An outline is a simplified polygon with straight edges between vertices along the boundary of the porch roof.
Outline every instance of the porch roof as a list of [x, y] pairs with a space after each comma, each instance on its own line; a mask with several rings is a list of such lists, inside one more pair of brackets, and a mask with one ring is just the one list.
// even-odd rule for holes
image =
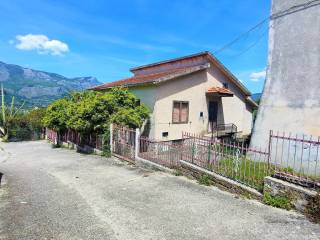
[[222, 87], [212, 87], [207, 90], [206, 94], [210, 95], [219, 96], [231, 97], [235, 94], [233, 92], [226, 88]]

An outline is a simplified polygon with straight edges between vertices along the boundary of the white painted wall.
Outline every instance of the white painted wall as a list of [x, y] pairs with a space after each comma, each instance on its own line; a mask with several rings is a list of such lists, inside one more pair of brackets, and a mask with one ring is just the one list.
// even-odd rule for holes
[[[156, 119], [155, 124], [156, 129], [155, 138], [161, 140], [168, 140], [181, 139], [182, 133], [184, 131], [196, 133], [205, 133], [207, 129], [208, 114], [205, 91], [205, 83], [207, 79], [206, 72], [205, 70], [182, 77], [162, 84], [157, 87], [157, 99], [155, 109], [155, 113]], [[172, 113], [173, 101], [189, 101], [189, 122], [181, 124], [172, 124]], [[167, 138], [162, 138], [162, 132], [168, 132], [169, 134]], [[200, 117], [200, 112], [204, 112], [204, 117]]]

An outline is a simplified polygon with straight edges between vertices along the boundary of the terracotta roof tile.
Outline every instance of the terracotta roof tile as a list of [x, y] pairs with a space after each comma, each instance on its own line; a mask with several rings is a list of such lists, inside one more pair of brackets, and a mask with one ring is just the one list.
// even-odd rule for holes
[[207, 92], [208, 93], [216, 93], [224, 95], [234, 95], [234, 93], [228, 89], [223, 87], [212, 87], [208, 89]]
[[135, 76], [128, 78], [108, 83], [106, 83], [96, 86], [90, 89], [95, 90], [109, 88], [120, 86], [128, 86], [144, 84], [162, 82], [160, 81], [170, 80], [180, 76], [186, 75], [209, 67], [208, 65], [198, 65], [200, 66], [189, 67], [170, 70], [164, 72], [149, 74]]

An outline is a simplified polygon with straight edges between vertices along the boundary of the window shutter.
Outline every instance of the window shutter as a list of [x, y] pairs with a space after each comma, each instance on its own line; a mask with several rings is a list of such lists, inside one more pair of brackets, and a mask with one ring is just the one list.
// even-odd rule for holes
[[188, 103], [184, 102], [182, 102], [181, 105], [180, 118], [180, 122], [188, 122]]
[[173, 110], [172, 121], [173, 123], [177, 123], [179, 122], [180, 108], [180, 102], [174, 102], [173, 105]]

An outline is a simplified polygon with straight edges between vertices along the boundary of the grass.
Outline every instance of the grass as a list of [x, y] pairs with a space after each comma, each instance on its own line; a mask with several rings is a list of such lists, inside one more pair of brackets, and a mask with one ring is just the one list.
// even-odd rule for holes
[[218, 173], [230, 178], [237, 180], [253, 187], [260, 191], [263, 191], [264, 179], [265, 177], [270, 175], [271, 172], [274, 171], [271, 167], [269, 169], [267, 163], [261, 162], [256, 162], [248, 159], [242, 158], [239, 159], [238, 163], [232, 159], [226, 159], [220, 160], [218, 164], [211, 166], [211, 169]]
[[198, 183], [202, 185], [209, 186], [213, 184], [213, 182], [209, 175], [203, 174], [205, 175], [201, 175], [198, 179]]
[[275, 165], [269, 165], [265, 162], [254, 161], [248, 158], [244, 157], [239, 157], [238, 161], [233, 158], [227, 158], [219, 160], [216, 164], [209, 166], [209, 170], [210, 169], [229, 178], [233, 179], [248, 185], [256, 189], [261, 192], [263, 191], [264, 181], [265, 176], [271, 176], [275, 174], [276, 170], [280, 172], [285, 172], [296, 176], [300, 176], [306, 178], [308, 177], [311, 180], [316, 180], [320, 181], [318, 177], [314, 177], [306, 174], [295, 172], [291, 167], [283, 168], [275, 167]]
[[264, 194], [264, 198], [263, 200], [265, 204], [278, 208], [280, 208], [288, 210], [292, 209], [292, 207], [293, 207], [289, 198], [288, 197], [280, 196], [272, 196], [270, 193], [266, 192]]
[[174, 174], [176, 176], [182, 176], [183, 174], [183, 172], [179, 169], [175, 169]]

